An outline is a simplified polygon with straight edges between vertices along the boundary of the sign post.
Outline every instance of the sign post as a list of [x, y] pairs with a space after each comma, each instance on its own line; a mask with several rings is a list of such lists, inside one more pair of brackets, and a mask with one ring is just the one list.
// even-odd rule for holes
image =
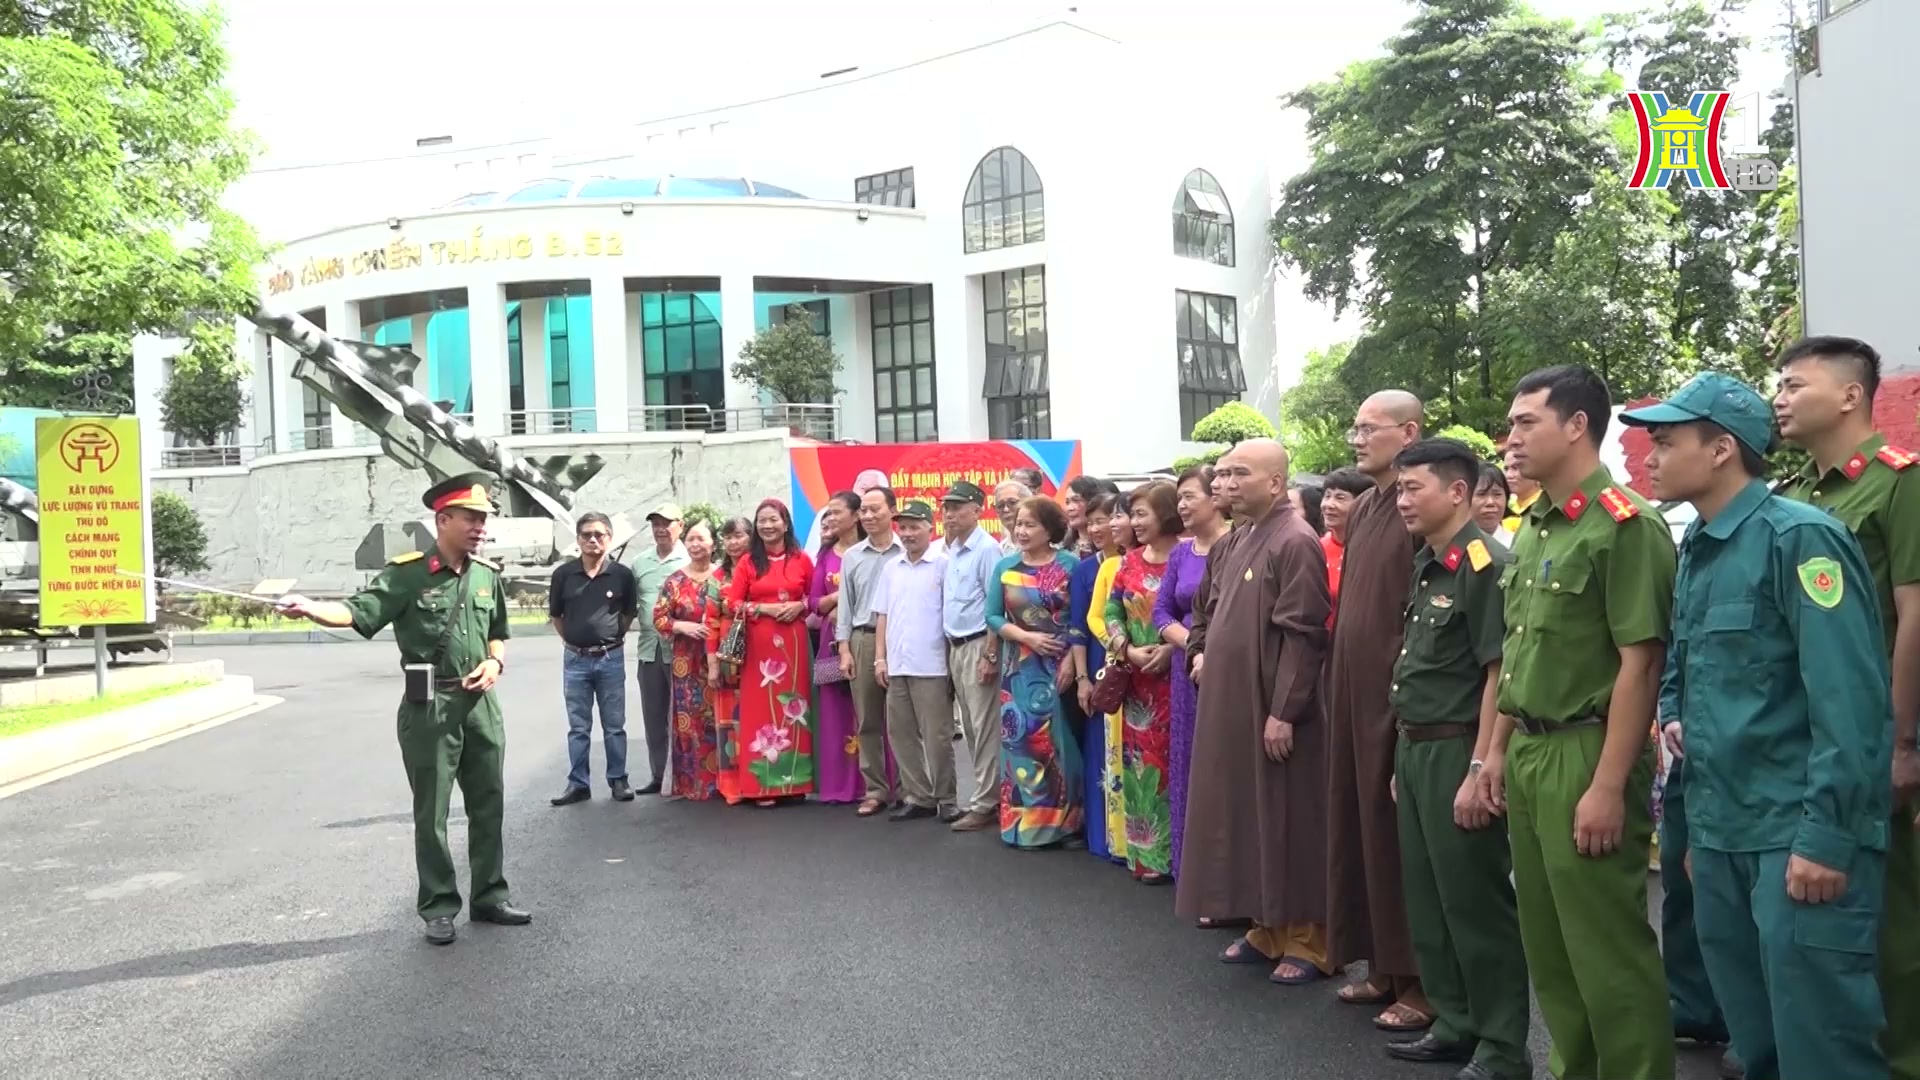
[[153, 590], [147, 579], [151, 545], [139, 423], [135, 416], [90, 417], [42, 417], [36, 420], [36, 457], [40, 518], [40, 588], [39, 623], [42, 627], [87, 626], [93, 630], [97, 692], [106, 693], [107, 625], [148, 624], [155, 619]]

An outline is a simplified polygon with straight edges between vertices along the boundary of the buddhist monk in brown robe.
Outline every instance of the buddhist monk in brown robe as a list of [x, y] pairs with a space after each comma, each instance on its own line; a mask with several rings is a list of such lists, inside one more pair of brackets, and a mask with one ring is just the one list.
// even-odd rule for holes
[[1177, 881], [1176, 910], [1184, 917], [1222, 921], [1248, 917], [1254, 925], [1220, 957], [1227, 963], [1276, 963], [1271, 980], [1286, 984], [1311, 982], [1331, 973], [1325, 954], [1324, 722], [1319, 695], [1330, 603], [1324, 555], [1318, 538], [1286, 498], [1287, 454], [1277, 441], [1261, 439], [1240, 443], [1216, 466], [1237, 527], [1215, 544], [1199, 587], [1188, 646], [1189, 670], [1200, 686], [1191, 763], [1192, 776], [1207, 778], [1189, 790], [1182, 871]]
[[1360, 405], [1348, 437], [1358, 468], [1375, 482], [1348, 511], [1341, 593], [1327, 668], [1329, 949], [1336, 967], [1368, 960], [1368, 979], [1341, 988], [1340, 1000], [1353, 1004], [1392, 1004], [1374, 1020], [1385, 1031], [1418, 1031], [1432, 1023], [1432, 1009], [1421, 990], [1402, 888], [1397, 816], [1391, 793], [1398, 733], [1389, 698], [1395, 664], [1401, 650], [1406, 599], [1412, 573], [1414, 545], [1397, 508], [1395, 456], [1421, 437], [1422, 402], [1406, 390], [1386, 390], [1371, 395]]

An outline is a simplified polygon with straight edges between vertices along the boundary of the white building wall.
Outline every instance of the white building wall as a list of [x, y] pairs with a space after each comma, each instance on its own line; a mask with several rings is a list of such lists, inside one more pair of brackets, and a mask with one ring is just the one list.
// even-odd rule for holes
[[1911, 57], [1920, 37], [1920, 5], [1907, 0], [1864, 0], [1818, 25], [1819, 71], [1799, 79], [1800, 166], [1805, 314], [1808, 333], [1848, 335], [1866, 340], [1879, 350], [1889, 373], [1920, 369], [1920, 307], [1914, 303], [1914, 282], [1920, 279], [1920, 207], [1913, 198], [1914, 178], [1920, 176], [1920, 141], [1913, 134], [1920, 111], [1920, 87], [1911, 76]]

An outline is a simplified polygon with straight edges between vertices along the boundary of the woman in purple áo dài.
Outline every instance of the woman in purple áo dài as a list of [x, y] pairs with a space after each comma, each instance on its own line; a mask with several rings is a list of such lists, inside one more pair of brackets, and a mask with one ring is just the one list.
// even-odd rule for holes
[[1198, 691], [1187, 672], [1185, 649], [1196, 596], [1210, 547], [1230, 530], [1212, 495], [1213, 469], [1204, 465], [1187, 470], [1178, 478], [1177, 509], [1190, 538], [1177, 546], [1169, 557], [1154, 610], [1154, 622], [1164, 641], [1174, 646], [1169, 791], [1171, 801], [1172, 871], [1178, 877], [1183, 843], [1186, 802]]
[[850, 491], [836, 493], [821, 511], [820, 532], [822, 539], [816, 558], [807, 599], [809, 613], [819, 618], [818, 645], [813, 654], [816, 658], [830, 658], [831, 664], [814, 664], [817, 722], [814, 741], [816, 769], [816, 794], [823, 803], [856, 803], [865, 791], [858, 765], [857, 725], [850, 685], [839, 670], [835, 639], [835, 613], [839, 600], [842, 554], [866, 535], [856, 515], [860, 497]]

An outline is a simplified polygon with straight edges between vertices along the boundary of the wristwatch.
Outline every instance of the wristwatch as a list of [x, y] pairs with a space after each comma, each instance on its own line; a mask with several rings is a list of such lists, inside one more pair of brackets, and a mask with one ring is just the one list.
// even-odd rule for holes
[[1469, 775], [1474, 775], [1479, 773], [1484, 768], [1484, 761], [1479, 759], [1470, 760]]

